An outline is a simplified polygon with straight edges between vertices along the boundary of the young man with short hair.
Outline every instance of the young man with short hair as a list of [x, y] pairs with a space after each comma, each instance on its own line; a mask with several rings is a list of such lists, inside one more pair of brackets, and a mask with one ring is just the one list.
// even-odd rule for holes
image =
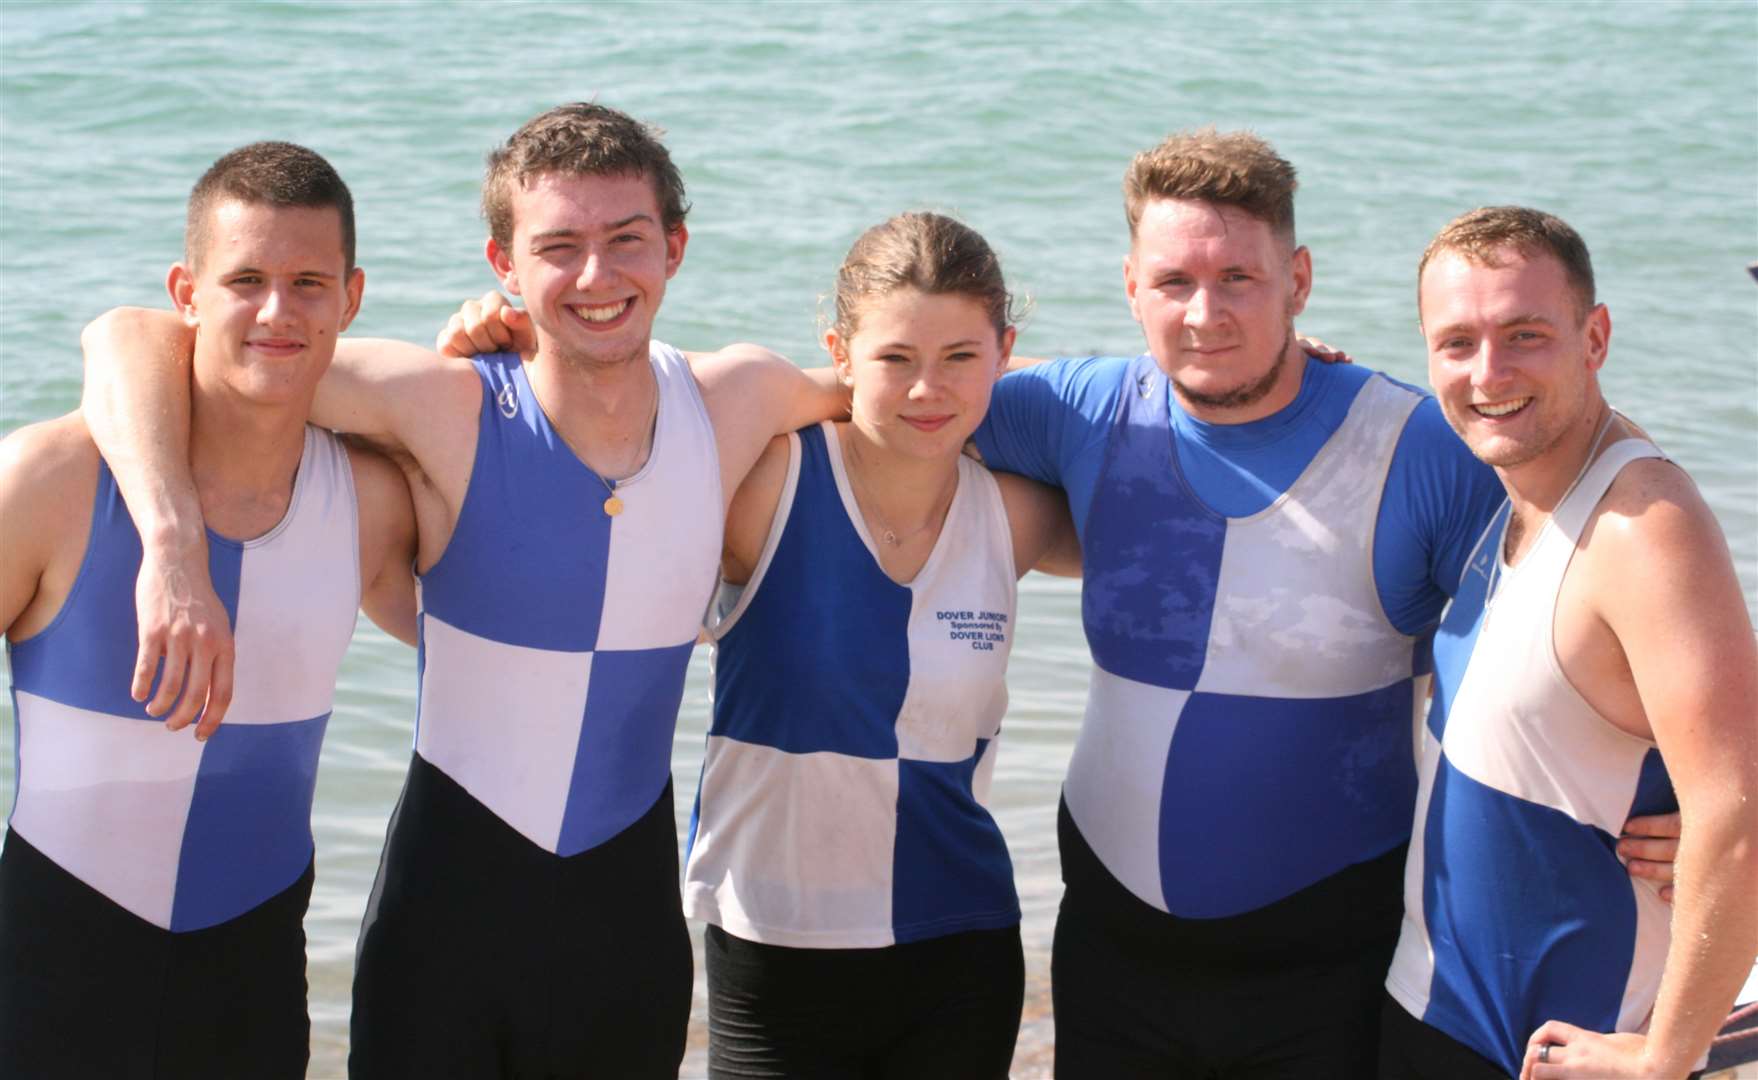
[[319, 754], [340, 663], [361, 606], [390, 633], [414, 641], [414, 523], [406, 485], [395, 468], [373, 453], [349, 449], [305, 420], [316, 385], [361, 301], [364, 275], [354, 264], [352, 197], [323, 157], [290, 143], [255, 143], [221, 157], [198, 182], [189, 200], [185, 260], [171, 269], [167, 288], [194, 340], [188, 392], [191, 421], [182, 460], [191, 479], [194, 541], [238, 646], [237, 666], [217, 695], [231, 704], [228, 724], [204, 716], [193, 737], [164, 730], [137, 701], [151, 691], [152, 668], [136, 676], [135, 583], [147, 530], [137, 530], [79, 412], [17, 430], [0, 445], [0, 629], [8, 636], [17, 731], [18, 787], [0, 868], [0, 1044], [9, 1076], [303, 1077], [309, 1050], [303, 922], [314, 875], [310, 813]]
[[[1458, 217], [1430, 243], [1419, 268], [1419, 304], [1431, 380], [1449, 424], [1502, 481], [1508, 501], [1483, 533], [1435, 640], [1435, 701], [1424, 727], [1419, 815], [1407, 866], [1404, 928], [1389, 978], [1382, 1076], [1682, 1077], [1699, 1065], [1758, 951], [1758, 649], [1723, 535], [1688, 476], [1604, 400], [1598, 381], [1612, 333], [1584, 241], [1558, 217], [1521, 207], [1487, 207]], [[1681, 810], [1675, 908], [1669, 911], [1651, 883], [1628, 879], [1611, 843], [1626, 815]]]
[[[313, 401], [313, 419], [382, 445], [408, 472], [420, 526], [422, 680], [415, 752], [363, 931], [356, 982], [351, 1071], [360, 1076], [573, 1074], [589, 1067], [620, 1078], [676, 1075], [691, 997], [691, 956], [680, 904], [669, 756], [686, 663], [717, 574], [726, 504], [771, 437], [835, 412], [842, 396], [768, 351], [745, 345], [693, 357], [651, 339], [652, 322], [688, 244], [681, 181], [655, 131], [608, 107], [574, 103], [533, 118], [492, 155], [483, 200], [491, 231], [485, 253], [505, 289], [525, 298], [537, 335], [531, 352], [449, 360], [399, 342], [346, 342]], [[170, 451], [176, 424], [154, 428], [125, 418], [176, 414], [182, 346], [160, 313], [119, 311], [88, 330], [89, 398], [116, 398], [97, 434], [116, 433], [121, 484], [166, 539], [151, 571], [163, 582], [190, 575], [187, 491]]]

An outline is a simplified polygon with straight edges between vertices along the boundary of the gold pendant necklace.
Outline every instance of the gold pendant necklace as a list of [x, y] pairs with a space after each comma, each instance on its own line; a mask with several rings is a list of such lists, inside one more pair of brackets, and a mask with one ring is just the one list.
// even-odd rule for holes
[[[618, 516], [625, 510], [625, 503], [617, 493], [617, 485], [595, 470], [591, 470], [605, 488], [607, 495], [601, 506], [606, 515], [613, 518]], [[646, 441], [652, 434], [656, 421], [660, 389], [656, 374], [653, 392], [653, 399], [648, 421], [643, 437], [644, 448], [651, 445]]]

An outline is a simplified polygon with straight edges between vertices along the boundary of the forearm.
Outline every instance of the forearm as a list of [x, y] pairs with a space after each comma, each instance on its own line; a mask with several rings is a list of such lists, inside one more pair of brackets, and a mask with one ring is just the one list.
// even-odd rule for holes
[[205, 539], [199, 503], [187, 466], [190, 413], [189, 373], [194, 333], [172, 312], [123, 307], [107, 313], [87, 326], [81, 337], [86, 362], [82, 412], [93, 439], [110, 468], [147, 548], [202, 548]]
[[1669, 953], [1648, 1035], [1648, 1053], [1658, 1076], [1685, 1076], [1723, 1023], [1739, 989], [1751, 971], [1758, 940], [1758, 822], [1749, 808], [1753, 800], [1731, 793], [1722, 806], [1687, 809], [1676, 869], [1677, 884]]

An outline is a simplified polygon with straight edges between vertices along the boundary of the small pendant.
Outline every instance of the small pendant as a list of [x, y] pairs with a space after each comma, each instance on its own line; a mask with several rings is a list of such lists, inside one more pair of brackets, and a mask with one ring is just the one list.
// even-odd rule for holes
[[881, 536], [882, 541], [886, 544], [894, 547], [898, 546], [900, 542], [894, 531], [890, 529], [885, 529]]
[[602, 504], [604, 512], [609, 516], [614, 517], [620, 515], [624, 509], [624, 504], [622, 500], [613, 494], [606, 498]]

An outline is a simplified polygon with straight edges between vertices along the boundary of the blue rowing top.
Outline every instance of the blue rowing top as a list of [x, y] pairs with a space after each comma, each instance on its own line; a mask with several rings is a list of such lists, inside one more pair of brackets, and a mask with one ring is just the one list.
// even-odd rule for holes
[[688, 659], [718, 573], [723, 511], [717, 449], [708, 416], [686, 359], [676, 349], [654, 342], [649, 356], [660, 394], [652, 448], [645, 466], [615, 486], [625, 510], [614, 518], [605, 513], [606, 484], [581, 462], [549, 422], [516, 354], [476, 357], [483, 394], [474, 466], [454, 534], [438, 562], [420, 580], [420, 686], [415, 751], [533, 843], [559, 855], [577, 854], [615, 836], [653, 806], [670, 776], [670, 750]]
[[1010, 532], [995, 479], [975, 461], [959, 458], [959, 484], [933, 551], [910, 584], [901, 586], [884, 573], [850, 488], [834, 425], [826, 424], [791, 436], [788, 479], [758, 566], [745, 587], [724, 587], [711, 632], [716, 639], [713, 718], [692, 829], [685, 888], [685, 912], [748, 940], [795, 947], [870, 948], [1019, 923], [1010, 858], [999, 830], [984, 804], [1007, 700], [1004, 675], [1012, 640], [1016, 587]]
[[151, 924], [178, 932], [197, 930], [233, 919], [287, 888], [304, 873], [313, 855], [310, 815], [320, 748], [332, 706], [337, 670], [353, 632], [359, 601], [358, 527], [354, 487], [346, 453], [332, 434], [309, 427], [289, 506], [280, 524], [256, 539], [238, 542], [208, 531], [209, 574], [233, 626], [236, 654], [233, 701], [225, 720], [206, 743], [167, 730], [129, 696], [137, 645], [135, 585], [142, 555], [140, 540], [107, 465], [100, 463], [96, 497], [82, 565], [62, 610], [47, 628], [23, 641], [10, 643], [19, 785], [8, 826], [68, 872]]

